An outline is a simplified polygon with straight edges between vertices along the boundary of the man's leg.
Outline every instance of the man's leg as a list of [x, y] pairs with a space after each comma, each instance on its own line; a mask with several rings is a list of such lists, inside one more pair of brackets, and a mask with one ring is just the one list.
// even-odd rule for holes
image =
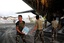
[[16, 37], [16, 43], [19, 43], [20, 37], [18, 34]]
[[54, 36], [56, 41], [57, 39], [57, 30], [55, 30], [55, 35]]
[[24, 37], [25, 37], [25, 35], [21, 35], [21, 40], [22, 38], [23, 43], [26, 43], [26, 41]]
[[53, 43], [54, 41], [54, 28], [52, 28], [52, 41], [51, 42]]
[[44, 43], [44, 35], [42, 30], [40, 34], [40, 38], [42, 42], [43, 43]]
[[34, 43], [36, 43], [37, 40], [39, 35], [39, 31], [36, 31], [34, 38]]

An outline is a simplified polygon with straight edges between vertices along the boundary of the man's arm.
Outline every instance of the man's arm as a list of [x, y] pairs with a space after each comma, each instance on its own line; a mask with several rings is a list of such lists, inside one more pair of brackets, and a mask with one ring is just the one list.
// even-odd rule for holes
[[20, 33], [20, 34], [24, 34], [19, 30], [18, 24], [19, 26], [19, 20], [16, 24], [16, 31]]
[[37, 29], [37, 22], [36, 20], [34, 28], [31, 32], [31, 33]]
[[31, 33], [37, 29], [37, 25], [36, 24], [34, 28], [31, 32]]
[[16, 26], [16, 30], [21, 34], [25, 34], [23, 33], [19, 30], [18, 26]]

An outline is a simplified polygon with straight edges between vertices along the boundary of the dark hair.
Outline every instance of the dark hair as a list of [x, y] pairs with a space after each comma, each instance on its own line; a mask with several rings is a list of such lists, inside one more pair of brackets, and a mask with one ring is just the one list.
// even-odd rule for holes
[[36, 19], [39, 19], [39, 15], [36, 15]]
[[56, 17], [53, 17], [54, 20], [56, 20]]
[[22, 15], [18, 15], [18, 17], [22, 17]]

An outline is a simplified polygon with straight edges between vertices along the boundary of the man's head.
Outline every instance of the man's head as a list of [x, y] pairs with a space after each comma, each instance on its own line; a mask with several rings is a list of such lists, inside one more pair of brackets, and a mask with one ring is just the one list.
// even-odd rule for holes
[[38, 20], [39, 19], [39, 15], [36, 15], [36, 19]]
[[18, 20], [21, 21], [22, 21], [22, 15], [18, 15]]
[[53, 17], [53, 20], [56, 20], [56, 17]]

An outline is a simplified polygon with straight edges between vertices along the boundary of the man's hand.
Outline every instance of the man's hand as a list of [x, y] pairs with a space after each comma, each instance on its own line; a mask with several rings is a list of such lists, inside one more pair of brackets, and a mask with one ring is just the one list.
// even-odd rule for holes
[[22, 31], [21, 34], [24, 34]]
[[16, 26], [16, 30], [21, 34], [25, 34], [24, 33], [20, 31], [18, 26]]
[[29, 33], [32, 34], [37, 28], [37, 24], [32, 31]]
[[31, 30], [30, 34], [34, 33], [32, 32]]

